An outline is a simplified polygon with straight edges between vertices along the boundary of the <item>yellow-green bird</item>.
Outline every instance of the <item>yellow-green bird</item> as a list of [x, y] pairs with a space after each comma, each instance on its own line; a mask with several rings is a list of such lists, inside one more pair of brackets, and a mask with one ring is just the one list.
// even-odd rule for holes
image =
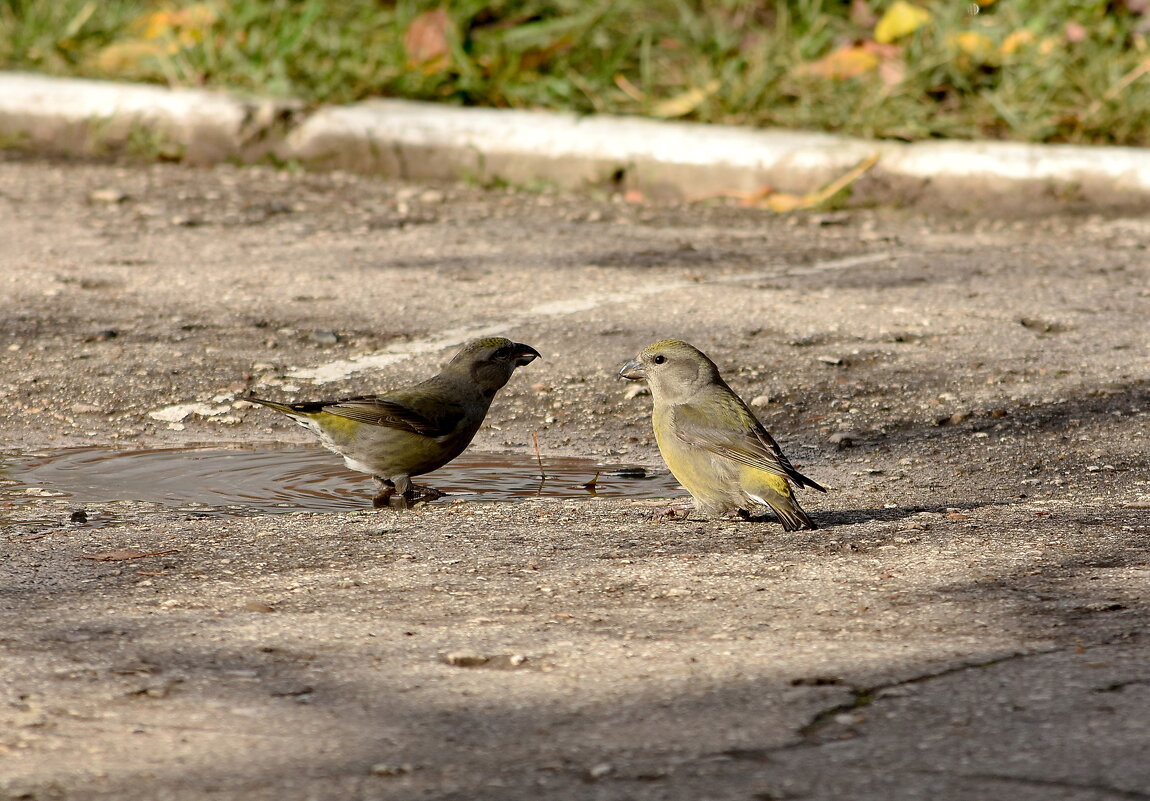
[[696, 348], [680, 340], [663, 340], [645, 348], [619, 371], [622, 378], [647, 381], [653, 398], [653, 429], [660, 453], [674, 477], [692, 494], [696, 509], [705, 516], [717, 516], [737, 511], [746, 512], [754, 505], [771, 507], [786, 531], [817, 528], [796, 500], [793, 487], [809, 487], [826, 493], [825, 488], [796, 470], [767, 431], [736, 393], [725, 383], [713, 361]]
[[247, 396], [243, 399], [268, 406], [312, 431], [327, 448], [341, 455], [350, 469], [370, 474], [380, 483], [380, 492], [372, 500], [376, 507], [386, 506], [397, 492], [403, 502], [442, 496], [432, 488], [414, 486], [410, 478], [436, 470], [460, 455], [467, 448], [483, 421], [496, 393], [505, 386], [516, 368], [528, 364], [540, 355], [534, 348], [502, 337], [479, 338], [465, 343], [440, 373], [418, 384], [385, 393], [326, 401], [288, 404]]

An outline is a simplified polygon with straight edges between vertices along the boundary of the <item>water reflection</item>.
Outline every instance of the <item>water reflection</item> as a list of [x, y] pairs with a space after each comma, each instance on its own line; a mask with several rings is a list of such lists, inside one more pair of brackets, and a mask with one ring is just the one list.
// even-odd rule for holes
[[[341, 511], [369, 508], [376, 486], [369, 476], [346, 469], [336, 455], [319, 448], [266, 447], [257, 449], [191, 448], [125, 450], [92, 447], [50, 450], [11, 459], [4, 465], [1, 493], [7, 503], [50, 495], [78, 503], [118, 500], [138, 500], [177, 506], [199, 505], [239, 512]], [[543, 459], [544, 479], [534, 456], [467, 453], [443, 468], [417, 480], [448, 493], [439, 503], [449, 503], [454, 498], [507, 501], [533, 496], [583, 498], [595, 495], [608, 497], [663, 498], [683, 494], [680, 487], [668, 474], [625, 465], [606, 465], [591, 459], [561, 458]]]

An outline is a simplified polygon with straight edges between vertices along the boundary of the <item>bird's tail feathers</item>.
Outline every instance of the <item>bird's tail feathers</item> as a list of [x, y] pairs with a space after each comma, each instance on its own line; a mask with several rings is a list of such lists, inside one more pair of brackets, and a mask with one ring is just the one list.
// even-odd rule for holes
[[811, 530], [816, 529], [817, 525], [813, 521], [796, 503], [789, 506], [770, 504], [772, 509], [782, 524], [785, 531], [793, 531], [806, 529]]
[[817, 529], [817, 525], [813, 521], [794, 499], [778, 496], [768, 498], [757, 495], [749, 495], [751, 499], [763, 505], [769, 506], [775, 514], [786, 531], [807, 530]]

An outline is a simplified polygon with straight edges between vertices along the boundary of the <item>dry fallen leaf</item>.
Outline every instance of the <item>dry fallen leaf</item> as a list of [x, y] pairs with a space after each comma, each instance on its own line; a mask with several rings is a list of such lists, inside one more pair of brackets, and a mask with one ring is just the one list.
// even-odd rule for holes
[[178, 40], [181, 45], [187, 47], [203, 41], [209, 30], [219, 19], [219, 11], [209, 3], [196, 3], [182, 8], [175, 8], [149, 13], [137, 18], [132, 24], [133, 28], [140, 31], [142, 39], [169, 39]]
[[787, 193], [770, 193], [758, 201], [743, 205], [752, 205], [782, 213], [802, 209], [814, 208], [824, 203], [855, 181], [874, 166], [880, 160], [877, 151], [836, 179], [815, 192], [800, 196]]
[[194, 47], [204, 41], [219, 18], [219, 11], [214, 5], [207, 3], [196, 3], [180, 8], [173, 8], [141, 14], [128, 25], [133, 37], [113, 42], [99, 51], [94, 60], [95, 66], [104, 72], [131, 76], [154, 67], [149, 61], [161, 61], [185, 49]]
[[843, 80], [854, 78], [877, 70], [884, 84], [892, 86], [900, 82], [905, 75], [905, 65], [901, 59], [901, 48], [896, 45], [879, 43], [872, 40], [867, 40], [854, 44], [850, 44], [839, 47], [821, 59], [798, 67], [796, 71], [799, 75], [815, 75], [826, 79]]
[[421, 13], [412, 21], [404, 35], [404, 45], [408, 66], [414, 68], [418, 68], [429, 74], [446, 70], [450, 65], [451, 61], [448, 35], [451, 23], [445, 8], [440, 8]]
[[617, 87], [625, 93], [630, 98], [638, 102], [643, 102], [645, 98], [644, 92], [636, 86], [623, 74], [617, 73], [614, 77], [614, 81]]
[[851, 0], [849, 14], [851, 22], [860, 28], [865, 29], [870, 29], [875, 25], [877, 18], [865, 0]]
[[876, 69], [880, 62], [879, 56], [863, 45], [848, 45], [839, 48], [818, 60], [801, 66], [798, 70], [799, 74], [808, 74], [830, 79], [843, 80], [860, 76]]
[[[737, 198], [740, 206], [766, 209], [780, 213], [817, 207], [844, 189], [868, 171], [878, 162], [880, 154], [875, 152], [851, 169], [815, 192], [803, 195], [775, 191], [773, 187], [764, 186], [752, 192], [723, 192], [697, 196], [688, 199], [688, 202], [696, 202], [721, 197]], [[813, 422], [824, 418], [807, 418]]]
[[973, 65], [989, 64], [997, 61], [998, 51], [993, 42], [983, 34], [971, 31], [967, 31], [948, 37], [949, 44], [959, 52], [955, 60], [961, 68], [969, 68]]
[[130, 40], [129, 41], [115, 42], [102, 49], [94, 58], [95, 67], [104, 73], [133, 75], [148, 64], [149, 60], [166, 58], [178, 52], [178, 46], [173, 42]]
[[651, 109], [651, 114], [658, 117], [667, 118], [682, 117], [692, 112], [720, 87], [721, 83], [718, 79], [713, 79], [701, 87], [694, 87], [673, 97], [654, 104]]
[[911, 4], [902, 0], [897, 0], [887, 10], [874, 28], [874, 39], [880, 43], [890, 43], [913, 32], [927, 23], [932, 19], [931, 13], [925, 9]]
[[1010, 55], [1020, 50], [1021, 48], [1034, 42], [1036, 38], [1032, 31], [1025, 29], [1021, 29], [1012, 32], [1005, 37], [999, 49], [1002, 55]]

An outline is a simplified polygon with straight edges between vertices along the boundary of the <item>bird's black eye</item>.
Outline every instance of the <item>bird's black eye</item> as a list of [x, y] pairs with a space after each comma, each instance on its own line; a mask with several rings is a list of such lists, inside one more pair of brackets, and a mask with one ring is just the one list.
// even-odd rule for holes
[[653, 361], [656, 364], [662, 364], [666, 362], [666, 357], [661, 354], [654, 356]]

